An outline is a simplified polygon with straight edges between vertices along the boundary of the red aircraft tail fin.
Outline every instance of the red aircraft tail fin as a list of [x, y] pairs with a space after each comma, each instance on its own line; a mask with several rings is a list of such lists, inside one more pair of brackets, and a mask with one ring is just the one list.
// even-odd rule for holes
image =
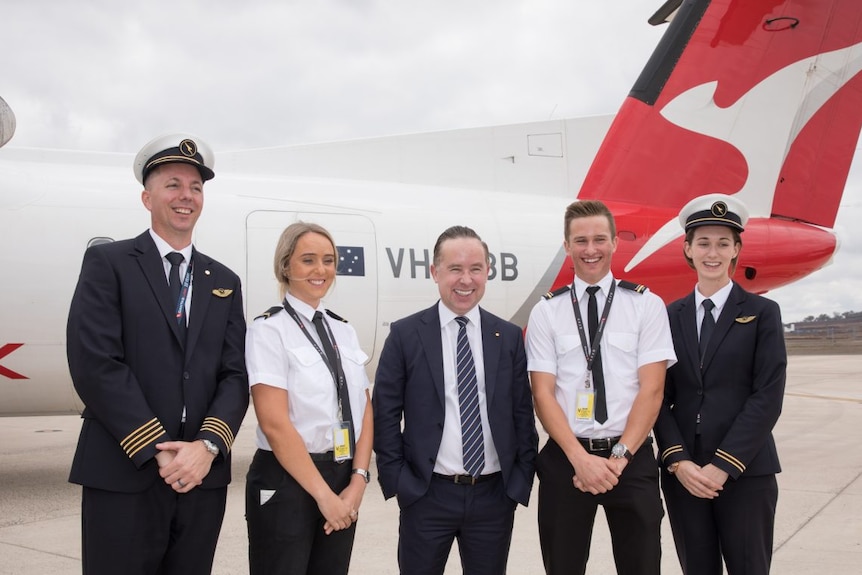
[[579, 197], [599, 199], [611, 203], [647, 204], [675, 212], [694, 197], [715, 192], [735, 195], [747, 204], [752, 217], [775, 217], [833, 227], [862, 123], [862, 14], [857, 0], [688, 0], [681, 4], [667, 31], [615, 119], [580, 190]]

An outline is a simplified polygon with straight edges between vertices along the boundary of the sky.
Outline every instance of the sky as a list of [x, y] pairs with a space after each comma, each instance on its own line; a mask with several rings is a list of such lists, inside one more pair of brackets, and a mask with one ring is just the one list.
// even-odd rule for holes
[[[663, 0], [574, 1], [570, 0], [393, 0], [173, 1], [154, 0], [145, 2], [30, 0], [4, 3], [0, 23], [0, 94], [14, 111], [18, 124], [11, 146], [133, 152], [157, 134], [181, 131], [202, 135], [217, 152], [222, 151], [567, 118], [616, 112], [665, 29], [646, 24]], [[767, 294], [780, 303], [785, 323], [825, 313], [862, 310], [862, 187], [862, 155], [857, 154], [836, 224], [842, 246], [833, 264], [797, 283]]]

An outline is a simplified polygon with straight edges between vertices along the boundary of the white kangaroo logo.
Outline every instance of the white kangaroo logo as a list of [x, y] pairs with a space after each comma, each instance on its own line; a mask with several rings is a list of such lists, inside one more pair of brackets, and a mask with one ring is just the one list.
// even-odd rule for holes
[[[862, 69], [862, 42], [845, 48], [802, 59], [779, 70], [756, 85], [729, 107], [721, 108], [713, 101], [718, 81], [705, 83], [683, 92], [667, 104], [660, 112], [668, 120], [679, 127], [724, 141], [735, 147], [743, 156], [749, 169], [748, 176], [742, 188], [732, 195], [746, 204], [752, 217], [770, 217], [779, 172], [795, 139], [813, 115]], [[656, 231], [624, 268], [628, 272], [664, 246], [682, 236], [684, 232], [674, 217]]]

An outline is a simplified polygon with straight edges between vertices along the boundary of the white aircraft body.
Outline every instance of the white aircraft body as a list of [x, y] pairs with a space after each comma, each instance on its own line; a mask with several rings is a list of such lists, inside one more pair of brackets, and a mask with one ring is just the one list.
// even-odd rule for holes
[[[577, 198], [601, 199], [615, 215], [619, 238], [612, 269], [615, 276], [645, 284], [669, 302], [691, 291], [695, 279], [681, 256], [681, 232], [675, 217], [691, 198], [710, 193], [739, 194], [751, 211], [735, 281], [759, 294], [803, 278], [828, 263], [839, 246], [833, 227], [862, 123], [862, 15], [857, 0], [833, 0], [825, 5], [802, 1], [668, 0], [650, 22], [672, 21], [617, 115], [501, 126], [325, 144], [215, 153], [215, 178], [205, 186], [205, 207], [195, 230], [194, 245], [238, 272], [243, 281], [247, 320], [280, 303], [272, 262], [276, 240], [286, 225], [298, 220], [318, 222], [331, 231], [339, 247], [339, 275], [325, 305], [355, 325], [372, 374], [391, 322], [432, 304], [439, 296], [430, 275], [432, 247], [442, 230], [457, 224], [473, 227], [491, 247], [492, 267], [483, 307], [522, 326], [540, 295], [572, 281], [572, 267], [562, 248], [564, 207]], [[66, 364], [66, 318], [85, 249], [91, 244], [136, 236], [150, 224], [132, 173], [133, 155], [3, 147], [0, 151], [0, 259], [4, 281], [0, 285], [0, 414], [77, 413], [83, 408], [73, 389]], [[0, 98], [0, 147], [13, 136], [16, 123], [11, 109]]]

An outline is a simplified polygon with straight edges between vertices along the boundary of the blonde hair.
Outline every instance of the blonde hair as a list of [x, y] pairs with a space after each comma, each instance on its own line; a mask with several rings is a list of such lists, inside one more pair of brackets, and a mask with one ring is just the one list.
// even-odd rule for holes
[[279, 285], [280, 297], [284, 298], [289, 286], [289, 279], [285, 273], [300, 237], [308, 233], [316, 233], [322, 235], [330, 242], [337, 257], [337, 248], [331, 235], [325, 228], [318, 224], [299, 221], [288, 226], [282, 233], [277, 244], [274, 257], [274, 273]]

